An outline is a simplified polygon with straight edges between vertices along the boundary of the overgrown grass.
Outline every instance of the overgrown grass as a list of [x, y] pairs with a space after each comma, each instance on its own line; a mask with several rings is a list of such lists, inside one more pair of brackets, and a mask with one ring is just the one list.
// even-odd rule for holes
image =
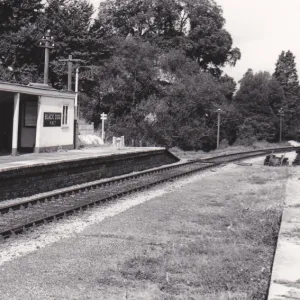
[[[203, 229], [196, 233], [189, 230], [172, 233], [176, 239], [180, 238], [175, 242], [157, 247], [147, 247], [142, 254], [134, 256], [122, 265], [122, 275], [129, 281], [149, 281], [157, 285], [162, 292], [175, 297], [187, 292], [196, 293], [208, 299], [241, 299], [237, 295], [245, 295], [244, 299], [264, 299], [270, 275], [270, 263], [272, 259], [272, 251], [275, 245], [279, 228], [280, 210], [268, 209], [264, 211], [257, 211], [237, 212], [236, 210], [223, 212], [198, 215], [196, 219], [191, 220]], [[218, 295], [219, 298], [213, 298], [213, 294]], [[203, 299], [195, 297], [189, 299]]]
[[[263, 300], [266, 296], [279, 229], [286, 183], [288, 176], [288, 168], [271, 168], [258, 165], [250, 167], [235, 166], [233, 170], [215, 173], [164, 197], [137, 208], [124, 218], [129, 225], [123, 229], [135, 237], [128, 242], [131, 251], [120, 255], [117, 265], [104, 274], [101, 281], [104, 285], [123, 287], [126, 291], [126, 299], [157, 299], [244, 300]], [[142, 221], [138, 227], [129, 217]]]

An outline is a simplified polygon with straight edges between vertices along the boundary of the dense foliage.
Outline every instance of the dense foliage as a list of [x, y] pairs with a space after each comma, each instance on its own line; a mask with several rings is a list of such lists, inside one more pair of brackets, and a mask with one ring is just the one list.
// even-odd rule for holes
[[242, 118], [238, 126], [237, 142], [245, 144], [249, 144], [256, 140], [265, 140], [274, 142], [279, 140], [280, 124], [280, 117], [279, 112], [281, 108], [284, 113], [282, 117], [283, 122], [282, 135], [285, 139], [299, 139], [300, 128], [299, 125], [300, 101], [300, 89], [295, 61], [295, 57], [291, 51], [283, 52], [280, 55], [275, 66], [275, 71], [272, 77], [268, 72], [259, 72], [255, 74], [250, 68], [241, 80], [239, 89], [234, 98], [236, 106]]
[[284, 95], [283, 89], [277, 81], [267, 72], [260, 72], [256, 74], [250, 69], [243, 77], [240, 83], [240, 88], [235, 97], [236, 104], [239, 111], [243, 118], [241, 122], [238, 126], [238, 139], [242, 141], [251, 143], [255, 139], [261, 140], [274, 141], [278, 138], [279, 128], [279, 120], [278, 111], [281, 107], [283, 103]]
[[126, 143], [130, 144], [136, 141], [140, 143], [167, 146], [178, 146], [185, 149], [201, 149], [210, 150], [216, 146], [216, 109], [221, 108], [223, 112], [221, 119], [221, 139], [224, 144], [262, 139], [275, 142], [278, 138], [278, 108], [283, 107], [285, 114], [284, 128], [286, 136], [296, 138], [298, 130], [296, 123], [299, 105], [299, 86], [293, 54], [289, 51], [281, 54], [273, 76], [263, 72], [256, 74], [249, 70], [241, 81], [240, 89], [235, 96], [236, 84], [232, 78], [222, 72], [222, 68], [227, 64], [234, 66], [241, 56], [239, 49], [233, 47], [233, 42], [229, 32], [224, 29], [225, 21], [222, 10], [213, 0], [108, 0], [101, 2], [96, 19], [92, 18], [95, 10], [88, 0], [0, 0], [0, 80], [15, 82], [26, 84], [32, 81], [43, 82], [44, 53], [39, 43], [46, 30], [50, 29], [55, 41], [55, 47], [50, 54], [50, 65], [49, 84], [58, 89], [65, 89], [67, 81], [67, 65], [59, 61], [71, 55], [82, 60], [81, 65], [93, 65], [93, 77], [89, 69], [80, 69], [80, 109], [82, 117], [98, 125], [100, 113], [105, 112], [109, 114], [108, 138], [114, 135], [125, 135]]
[[283, 52], [279, 56], [273, 76], [279, 83], [283, 89], [284, 93], [284, 97], [282, 97], [282, 106], [285, 116], [284, 115], [285, 134], [287, 138], [297, 138], [299, 134], [300, 126], [299, 126], [300, 100], [300, 90], [297, 71], [295, 61], [295, 57], [291, 51]]
[[211, 71], [215, 75], [221, 75], [220, 67], [227, 62], [234, 65], [240, 57], [240, 51], [236, 48], [232, 48], [232, 39], [230, 35], [224, 28], [225, 21], [223, 17], [221, 8], [212, 0], [167, 0], [163, 1], [159, 0], [134, 0], [130, 1], [124, 0], [108, 0], [101, 3], [98, 19], [98, 23], [105, 29], [105, 35], [117, 35], [125, 37], [129, 35], [138, 36], [164, 50], [175, 49], [184, 51], [187, 56], [198, 62], [202, 69]]

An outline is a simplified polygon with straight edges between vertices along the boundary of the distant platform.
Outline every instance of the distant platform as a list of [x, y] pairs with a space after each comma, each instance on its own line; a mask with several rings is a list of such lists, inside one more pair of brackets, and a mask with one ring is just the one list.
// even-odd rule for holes
[[49, 164], [53, 164], [63, 162], [80, 160], [105, 156], [125, 154], [128, 153], [136, 153], [154, 151], [160, 150], [164, 150], [164, 148], [158, 147], [125, 147], [121, 148], [105, 147], [93, 147], [91, 148], [85, 148], [78, 150], [71, 150], [58, 152], [44, 153], [37, 153], [23, 154], [16, 156], [6, 155], [0, 156], [0, 172], [10, 170], [34, 166], [40, 166]]
[[121, 148], [103, 147], [87, 148], [79, 150], [72, 150], [60, 152], [31, 154], [27, 154], [16, 156], [0, 156], [0, 201], [5, 200], [29, 196], [62, 188], [106, 178], [127, 174], [178, 162], [180, 160], [164, 148], [150, 147], [138, 147], [134, 148], [128, 147]]

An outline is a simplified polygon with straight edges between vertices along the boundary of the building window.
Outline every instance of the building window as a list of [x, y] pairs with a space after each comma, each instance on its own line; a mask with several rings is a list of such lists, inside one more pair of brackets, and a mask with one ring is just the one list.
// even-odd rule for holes
[[64, 105], [63, 108], [62, 124], [62, 126], [67, 126], [68, 124], [68, 106], [66, 105]]

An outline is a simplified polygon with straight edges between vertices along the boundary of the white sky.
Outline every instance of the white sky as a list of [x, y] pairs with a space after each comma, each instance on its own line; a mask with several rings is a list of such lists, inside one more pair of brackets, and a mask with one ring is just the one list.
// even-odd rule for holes
[[[234, 68], [226, 67], [224, 71], [237, 80], [240, 80], [244, 73], [251, 67], [256, 73], [261, 70], [265, 71], [274, 72], [275, 64], [281, 51], [291, 50], [296, 57], [296, 61], [299, 77], [300, 75], [300, 0], [215, 0], [223, 9], [226, 22], [226, 28], [230, 33], [233, 39], [235, 47], [239, 47], [242, 54], [242, 58]], [[101, 0], [90, 0], [97, 9]]]

